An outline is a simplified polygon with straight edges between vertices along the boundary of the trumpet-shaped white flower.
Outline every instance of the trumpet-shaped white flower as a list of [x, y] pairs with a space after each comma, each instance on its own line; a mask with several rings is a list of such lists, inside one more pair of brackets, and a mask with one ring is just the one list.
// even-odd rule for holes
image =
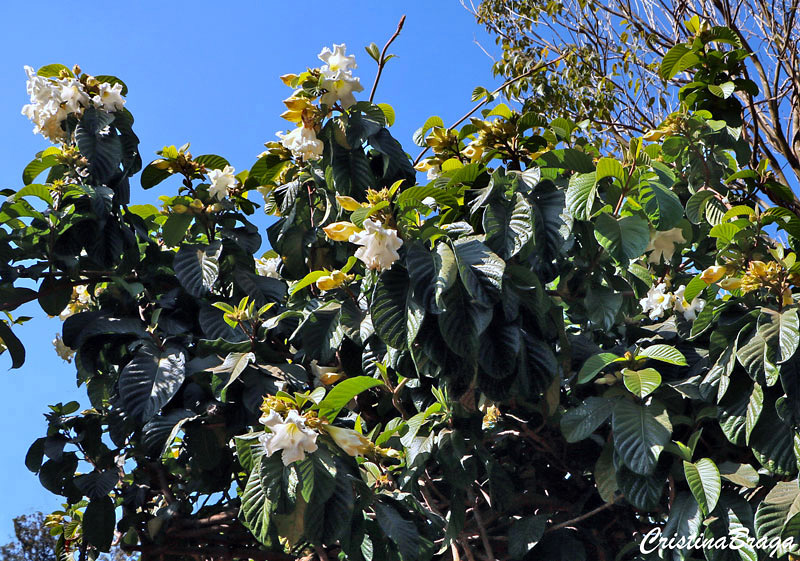
[[640, 305], [645, 313], [648, 313], [650, 319], [655, 320], [662, 316], [671, 307], [674, 296], [670, 293], [666, 291], [666, 283], [661, 283], [651, 287], [646, 296], [640, 300]]
[[370, 449], [371, 443], [366, 437], [354, 430], [328, 425], [323, 428], [331, 437], [338, 446], [350, 456], [357, 456], [362, 455]]
[[321, 76], [320, 86], [328, 91], [321, 97], [320, 102], [325, 105], [331, 106], [339, 100], [345, 109], [355, 103], [353, 92], [364, 91], [359, 79], [353, 76], [351, 71], [357, 67], [354, 55], [345, 56], [346, 47], [344, 43], [339, 45], [334, 45], [333, 51], [325, 47], [318, 56], [325, 64], [320, 68]]
[[706, 301], [697, 297], [694, 298], [691, 303], [687, 302], [684, 297], [686, 286], [681, 286], [674, 292], [674, 309], [676, 312], [683, 313], [684, 318], [687, 320], [692, 321], [696, 319], [698, 314], [703, 310], [706, 304]]
[[209, 171], [208, 176], [211, 185], [209, 189], [209, 194], [218, 200], [222, 200], [227, 196], [229, 188], [235, 186], [237, 181], [234, 174], [235, 170], [232, 166], [228, 165], [221, 170], [216, 169]]
[[75, 79], [68, 79], [61, 82], [59, 95], [64, 108], [67, 113], [75, 113], [80, 114], [84, 108], [89, 106], [90, 102], [89, 95], [85, 92], [81, 83]]
[[353, 92], [360, 92], [364, 89], [360, 82], [360, 78], [343, 78], [336, 80], [323, 79], [320, 83], [321, 87], [328, 91], [320, 97], [320, 103], [331, 107], [336, 101], [340, 101], [343, 108], [346, 109], [353, 105], [356, 101]]
[[356, 60], [354, 55], [346, 56], [346, 44], [344, 43], [338, 45], [334, 44], [334, 48], [332, 52], [328, 47], [324, 47], [318, 56], [319, 59], [325, 63], [320, 69], [321, 74], [326, 78], [335, 80], [344, 77], [351, 77], [351, 73], [353, 69], [357, 68]]
[[281, 144], [290, 151], [295, 158], [301, 158], [306, 161], [319, 159], [322, 155], [324, 147], [323, 142], [317, 139], [316, 135], [313, 129], [301, 126], [286, 134], [280, 132], [276, 133], [281, 140]]
[[282, 262], [280, 257], [274, 257], [272, 258], [263, 258], [255, 260], [257, 274], [261, 276], [278, 279], [282, 278], [278, 272], [278, 268]]
[[75, 351], [66, 345], [63, 341], [60, 335], [57, 334], [55, 338], [52, 342], [58, 356], [70, 364], [75, 353]]
[[118, 83], [112, 84], [103, 82], [98, 85], [99, 93], [92, 98], [93, 103], [99, 108], [107, 112], [114, 112], [122, 109], [126, 101], [122, 96], [122, 84]]
[[304, 459], [306, 454], [317, 450], [316, 438], [318, 434], [306, 426], [304, 417], [295, 410], [290, 410], [287, 414], [285, 419], [279, 414], [273, 411], [261, 417], [260, 421], [271, 431], [260, 436], [259, 440], [265, 450], [267, 456], [270, 456], [280, 450], [282, 459], [285, 466], [289, 466], [293, 462]]
[[68, 112], [61, 104], [61, 86], [57, 81], [38, 76], [32, 67], [26, 66], [24, 68], [27, 75], [27, 92], [30, 97], [30, 104], [23, 106], [22, 113], [34, 123], [33, 133], [40, 133], [53, 142], [57, 142], [63, 139], [65, 134], [60, 124], [68, 117]]
[[663, 261], [667, 262], [671, 260], [675, 251], [676, 245], [686, 242], [680, 228], [674, 228], [666, 231], [657, 231], [651, 239], [645, 251], [650, 251], [648, 258], [648, 262], [657, 264]]
[[397, 230], [383, 227], [381, 223], [366, 218], [363, 223], [364, 230], [351, 234], [349, 242], [361, 246], [355, 253], [355, 257], [362, 261], [368, 268], [380, 271], [390, 268], [399, 257], [397, 250], [402, 246], [403, 242], [397, 235]]

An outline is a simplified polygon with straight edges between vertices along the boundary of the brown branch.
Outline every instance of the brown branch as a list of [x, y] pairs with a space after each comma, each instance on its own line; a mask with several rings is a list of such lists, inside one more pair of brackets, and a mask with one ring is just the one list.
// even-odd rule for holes
[[546, 533], [574, 525], [599, 513], [615, 505], [624, 496], [620, 495], [615, 498], [614, 502], [606, 503], [592, 510], [577, 517], [555, 525], [548, 528], [545, 532]]
[[[468, 112], [451, 125], [449, 129], [456, 127], [472, 115], [476, 111], [486, 104], [495, 95], [508, 86], [514, 83], [556, 63], [562, 60], [567, 55], [562, 55], [546, 63], [540, 63], [526, 72], [514, 78], [508, 80], [488, 95]], [[424, 154], [428, 151], [429, 147], [425, 147], [414, 160], [414, 166], [418, 163]]]
[[399, 35], [403, 27], [405, 21], [406, 15], [403, 15], [400, 20], [394, 33], [384, 46], [378, 61], [378, 69], [371, 91], [369, 98], [369, 102], [372, 103], [375, 95], [377, 86], [381, 77], [383, 69], [387, 61], [386, 58], [386, 54], [387, 50], [392, 43]]

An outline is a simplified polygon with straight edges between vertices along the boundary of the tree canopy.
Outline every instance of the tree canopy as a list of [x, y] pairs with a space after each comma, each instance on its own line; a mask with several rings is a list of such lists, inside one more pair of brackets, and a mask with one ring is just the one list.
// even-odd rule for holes
[[[16, 368], [23, 363], [26, 349], [14, 333], [19, 306], [36, 300], [45, 313], [65, 319], [55, 349], [73, 365], [91, 405], [51, 404], [47, 433], [33, 443], [24, 462], [67, 505], [53, 516], [58, 556], [85, 561], [117, 545], [145, 561], [334, 559], [366, 561], [537, 559], [788, 559], [799, 547], [800, 379], [797, 249], [800, 227], [791, 189], [747, 135], [742, 116], [757, 84], [744, 74], [751, 54], [732, 29], [692, 17], [659, 62], [659, 75], [687, 74], [691, 82], [663, 85], [677, 105], [644, 135], [598, 137], [599, 121], [587, 125], [527, 103], [518, 111], [478, 89], [479, 105], [453, 126], [431, 116], [413, 137], [423, 151], [413, 160], [391, 132], [395, 110], [376, 101], [377, 79], [367, 99], [344, 44], [321, 50], [319, 66], [280, 77], [290, 90], [282, 116], [292, 125], [246, 170], [236, 171], [222, 155], [192, 155], [189, 146], [166, 146], [143, 168], [126, 86], [119, 78], [55, 64], [27, 72], [31, 104], [22, 110], [54, 144], [25, 166], [20, 189], [6, 189], [0, 212], [0, 294], [7, 319], [0, 321], [0, 335]], [[130, 205], [130, 192], [170, 181], [177, 191], [156, 204]], [[390, 42], [365, 49], [383, 71]], [[262, 255], [261, 211], [278, 218], [265, 232], [271, 249]], [[525, 72], [548, 74], [552, 60], [540, 60]], [[740, 548], [715, 546], [738, 535]]]

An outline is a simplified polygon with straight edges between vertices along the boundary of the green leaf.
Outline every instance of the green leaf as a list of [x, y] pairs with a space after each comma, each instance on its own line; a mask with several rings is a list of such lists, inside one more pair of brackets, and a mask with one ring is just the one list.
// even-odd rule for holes
[[679, 366], [686, 366], [687, 364], [685, 357], [682, 353], [670, 345], [657, 344], [638, 351], [636, 358], [647, 358]]
[[377, 103], [378, 107], [382, 110], [385, 116], [387, 126], [392, 126], [395, 121], [395, 112], [392, 106], [386, 103]]
[[701, 277], [701, 273], [699, 273], [687, 284], [684, 293], [684, 298], [687, 302], [691, 302], [708, 286], [705, 282]]
[[163, 351], [149, 342], [141, 346], [132, 359], [122, 370], [119, 379], [119, 393], [128, 414], [143, 421], [147, 421], [157, 414], [176, 393], [184, 381], [186, 356], [183, 349], [172, 345], [167, 345]]
[[672, 78], [677, 74], [689, 68], [695, 64], [700, 60], [697, 54], [696, 54], [684, 44], [677, 44], [669, 50], [663, 59], [659, 71], [659, 73], [663, 79], [667, 80]]
[[647, 368], [637, 371], [626, 368], [622, 370], [623, 376], [623, 381], [626, 388], [633, 394], [642, 399], [657, 389], [661, 384], [661, 376], [658, 371], [652, 368]]
[[109, 469], [102, 471], [94, 471], [90, 473], [81, 475], [75, 478], [74, 483], [84, 494], [92, 500], [100, 499], [108, 495], [116, 486], [119, 481], [119, 472], [115, 469]]
[[651, 414], [650, 408], [644, 407], [627, 400], [623, 400], [618, 402], [613, 414], [613, 419], [612, 423], [615, 447], [625, 464], [634, 472], [641, 475], [650, 475], [654, 471], [662, 450], [669, 441], [672, 432]]
[[566, 206], [572, 217], [579, 220], [588, 220], [591, 218], [593, 205], [597, 195], [597, 180], [595, 172], [583, 174], [575, 174], [570, 178], [568, 187], [566, 193]]
[[392, 507], [380, 501], [376, 501], [373, 506], [378, 524], [386, 535], [397, 547], [404, 561], [411, 561], [418, 558], [421, 547], [421, 538], [417, 529], [413, 522], [404, 518]]
[[186, 409], [175, 409], [164, 415], [156, 415], [145, 424], [142, 429], [143, 439], [143, 443], [150, 453], [155, 454], [161, 457], [172, 443], [184, 424], [198, 417], [194, 412]]
[[610, 363], [623, 360], [623, 359], [612, 353], [599, 353], [588, 358], [584, 363], [578, 375], [577, 384], [584, 384], [592, 381], [599, 372]]
[[763, 409], [764, 394], [762, 388], [758, 383], [754, 383], [749, 398], [745, 418], [745, 442], [749, 443], [751, 434], [760, 416]]
[[443, 189], [432, 186], [413, 186], [402, 191], [395, 201], [395, 205], [404, 206], [419, 203], [423, 200], [429, 197], [433, 198], [439, 206], [445, 207], [456, 208], [459, 206], [456, 198]]
[[605, 177], [611, 177], [617, 179], [621, 185], [625, 185], [626, 179], [625, 171], [621, 163], [615, 158], [604, 157], [599, 159], [597, 163], [596, 174], [596, 178], [598, 182]]
[[70, 302], [73, 291], [71, 282], [59, 280], [53, 277], [46, 277], [43, 281], [39, 289], [38, 296], [38, 301], [43, 310], [50, 316], [58, 316], [67, 306]]
[[573, 443], [587, 438], [610, 417], [616, 404], [616, 400], [590, 396], [583, 401], [579, 406], [565, 412], [560, 421], [561, 430], [568, 442]]
[[83, 536], [87, 543], [102, 552], [108, 552], [112, 544], [116, 522], [116, 517], [114, 503], [111, 498], [106, 495], [100, 498], [91, 500], [83, 513], [82, 522], [82, 526]]
[[713, 511], [719, 499], [721, 491], [721, 483], [719, 471], [714, 462], [708, 458], [703, 458], [698, 461], [693, 463], [683, 461], [685, 475], [691, 491], [702, 511], [706, 515]]
[[[678, 494], [669, 511], [668, 518], [663, 530], [663, 535], [676, 539], [689, 539], [698, 536], [702, 526], [703, 518], [698, 507], [696, 500], [687, 492], [683, 491]], [[665, 559], [683, 559], [685, 551], [673, 550], [674, 555]]]
[[692, 195], [686, 203], [686, 217], [694, 224], [700, 224], [705, 216], [707, 206], [710, 200], [714, 198], [714, 192], [709, 190], [702, 190]]
[[12, 360], [12, 369], [20, 368], [25, 363], [25, 348], [21, 342], [12, 331], [6, 320], [0, 320], [0, 340], [5, 345], [8, 350]]
[[230, 163], [224, 158], [220, 156], [212, 154], [207, 155], [203, 155], [197, 156], [193, 158], [196, 163], [202, 164], [209, 170], [221, 170], [230, 165]]
[[183, 245], [175, 255], [173, 266], [176, 276], [182, 285], [191, 295], [199, 298], [205, 296], [213, 287], [217, 279], [219, 271], [218, 259], [221, 252], [221, 245], [218, 241], [208, 245]]
[[318, 271], [313, 271], [309, 273], [302, 279], [293, 285], [289, 291], [289, 295], [292, 296], [304, 288], [309, 286], [313, 284], [322, 277], [330, 274], [330, 271], [324, 270]]
[[24, 169], [22, 175], [23, 184], [27, 186], [33, 183], [39, 175], [46, 170], [58, 164], [59, 161], [56, 155], [51, 155], [38, 159], [38, 158], [30, 162]]
[[469, 295], [482, 304], [487, 305], [493, 303], [500, 294], [502, 287], [502, 282], [505, 266], [505, 262], [475, 238], [463, 238], [455, 241], [454, 248], [459, 275]]
[[794, 356], [800, 343], [800, 320], [796, 309], [792, 308], [779, 312], [766, 308], [762, 308], [762, 315], [760, 319], [767, 320], [758, 324], [758, 333], [764, 340], [769, 348], [774, 354], [772, 360], [778, 364], [782, 364]]
[[172, 175], [172, 174], [169, 170], [161, 169], [154, 163], [149, 163], [142, 171], [140, 178], [140, 183], [143, 189], [149, 189], [157, 185]]
[[74, 77], [74, 73], [65, 65], [57, 63], [45, 65], [37, 70], [36, 74], [41, 77], [52, 78], [57, 78], [61, 76], [62, 72], [70, 77]]
[[785, 528], [795, 519], [800, 511], [800, 489], [796, 480], [794, 481], [778, 481], [758, 506], [755, 516], [755, 532], [758, 539], [768, 542], [774, 539], [783, 537]]
[[487, 235], [486, 244], [497, 251], [500, 256], [507, 260], [521, 251], [522, 249], [534, 236], [534, 220], [531, 205], [521, 194], [516, 193], [511, 204], [499, 201], [493, 201], [484, 212], [483, 221], [483, 228]]
[[515, 520], [508, 531], [509, 555], [511, 559], [521, 559], [536, 546], [543, 536], [547, 518], [544, 514], [534, 516], [526, 516], [519, 519]]
[[732, 95], [736, 87], [732, 81], [728, 81], [718, 85], [714, 84], [708, 84], [708, 90], [714, 95], [721, 98], [726, 99]]
[[330, 421], [334, 420], [345, 405], [357, 395], [369, 389], [384, 384], [380, 380], [366, 376], [356, 376], [358, 377], [348, 378], [338, 383], [334, 387], [318, 405], [320, 416]]
[[45, 185], [35, 184], [30, 184], [22, 188], [14, 195], [14, 199], [17, 200], [25, 197], [32, 196], [36, 197], [43, 201], [49, 205], [52, 205], [53, 201], [49, 188]]
[[178, 245], [183, 241], [187, 231], [193, 220], [193, 216], [188, 213], [183, 214], [170, 214], [167, 218], [162, 227], [162, 237], [165, 244], [169, 247], [173, 247]]
[[381, 274], [375, 287], [370, 308], [370, 312], [375, 332], [386, 344], [397, 349], [404, 349], [408, 346], [407, 319], [407, 312], [406, 308], [409, 297], [409, 281], [408, 276], [402, 268], [395, 266]]
[[646, 249], [650, 239], [648, 223], [638, 216], [627, 216], [618, 220], [608, 213], [604, 213], [599, 215], [595, 221], [595, 238], [616, 260], [621, 261], [633, 259], [640, 257]]
[[653, 225], [659, 230], [663, 231], [675, 227], [683, 217], [684, 213], [683, 205], [677, 195], [668, 188], [661, 184], [655, 182], [642, 187], [639, 192], [639, 200]]

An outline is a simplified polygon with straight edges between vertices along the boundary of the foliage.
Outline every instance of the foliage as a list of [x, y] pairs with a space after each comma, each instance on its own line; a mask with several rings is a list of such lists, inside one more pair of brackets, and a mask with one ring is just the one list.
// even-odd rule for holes
[[[497, 105], [457, 130], [432, 117], [414, 137], [434, 153], [420, 164], [430, 179], [418, 186], [411, 160], [388, 128], [389, 109], [352, 97], [361, 87], [342, 44], [322, 52], [323, 67], [281, 77], [294, 91], [283, 116], [298, 127], [271, 143], [250, 169], [237, 174], [224, 158], [167, 145], [141, 173], [143, 189], [177, 176], [181, 187], [161, 205], [129, 206], [122, 186], [137, 167], [124, 165], [137, 150], [129, 113], [85, 106], [65, 119], [63, 145], [41, 153], [26, 169], [25, 188], [3, 192], [1, 245], [9, 263], [1, 270], [4, 311], [36, 299], [46, 312], [66, 316], [58, 349], [73, 360], [92, 406], [80, 412], [77, 403], [51, 405], [48, 433], [32, 445], [25, 462], [47, 489], [66, 498], [59, 552], [95, 556], [115, 542], [146, 559], [288, 559], [311, 555], [356, 560], [474, 559], [729, 559], [739, 553], [712, 549], [639, 552], [638, 543], [655, 528], [668, 537], [718, 539], [739, 528], [762, 540], [747, 558], [766, 558], [775, 541], [797, 536], [800, 366], [796, 252], [800, 218], [786, 207], [765, 205], [754, 195], [767, 184], [779, 185], [765, 162], [754, 167], [731, 93], [751, 86], [714, 63], [747, 55], [703, 36], [678, 48], [693, 80], [678, 91], [681, 104], [660, 132], [601, 153], [572, 121]], [[79, 130], [91, 130], [100, 144], [108, 134], [96, 122], [117, 128], [123, 153], [83, 147]], [[256, 259], [263, 240], [255, 221], [257, 192], [276, 221], [265, 231], [272, 250]], [[1, 334], [15, 365], [25, 359], [10, 316]], [[662, 63], [673, 72], [674, 56]]]
[[[48, 526], [53, 526], [44, 514], [37, 512], [32, 514], [15, 517], [13, 521], [16, 540], [0, 547], [0, 560], [5, 561], [57, 561], [56, 546], [56, 540], [53, 536]], [[133, 561], [134, 558], [127, 555], [115, 547], [110, 554], [104, 554], [99, 557], [100, 561]], [[75, 527], [80, 527], [76, 522]]]
[[[766, 4], [755, 0], [704, 2], [657, 2], [650, 0], [483, 0], [471, 11], [496, 37], [504, 52], [494, 71], [513, 80], [507, 91], [524, 99], [527, 109], [553, 117], [565, 117], [598, 132], [598, 142], [632, 137], [660, 127], [677, 102], [678, 88], [698, 79], [694, 72], [684, 72], [693, 64], [695, 56], [707, 57], [706, 68], [722, 78], [716, 81], [701, 77], [699, 87], [709, 86], [719, 116], [725, 111], [732, 126], [743, 127], [742, 136], [751, 143], [753, 165], [763, 158], [769, 160], [779, 184], [800, 186], [800, 69], [800, 27], [797, 23], [797, 4], [790, 0]], [[762, 191], [777, 205], [787, 205], [783, 196], [774, 196], [768, 184]], [[730, 50], [704, 48], [707, 43], [731, 46]], [[534, 70], [550, 60], [548, 72]]]

